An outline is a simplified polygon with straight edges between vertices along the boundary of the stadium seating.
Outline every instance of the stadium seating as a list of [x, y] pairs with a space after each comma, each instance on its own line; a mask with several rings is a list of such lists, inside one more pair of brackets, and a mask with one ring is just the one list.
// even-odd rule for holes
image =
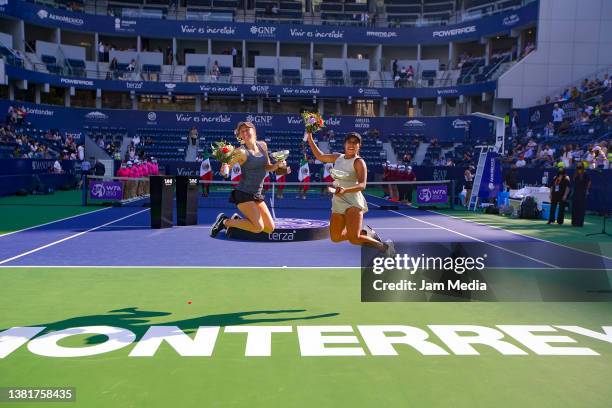
[[258, 84], [274, 84], [275, 80], [275, 70], [272, 68], [257, 68], [256, 71], [256, 80]]
[[187, 129], [163, 128], [150, 129], [146, 128], [137, 129], [136, 135], [140, 138], [141, 142], [144, 146], [144, 154], [149, 157], [154, 156], [161, 162], [173, 160], [185, 160], [187, 141]]

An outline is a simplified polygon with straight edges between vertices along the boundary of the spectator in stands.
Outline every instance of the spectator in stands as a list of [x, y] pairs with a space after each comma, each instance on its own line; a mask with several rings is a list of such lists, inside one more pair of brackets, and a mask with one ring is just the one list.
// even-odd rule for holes
[[117, 76], [118, 62], [115, 56], [113, 58], [109, 65], [109, 71], [107, 74], [107, 79], [117, 79]]
[[[413, 185], [401, 184], [398, 187], [399, 198], [400, 202], [408, 205], [412, 205]], [[399, 168], [400, 172], [399, 177], [400, 181], [412, 182], [416, 181], [416, 174], [412, 171], [412, 167], [408, 165], [408, 166], [401, 165]]]
[[78, 160], [82, 162], [84, 159], [84, 148], [83, 144], [79, 144], [77, 148], [78, 154]]
[[192, 146], [196, 146], [197, 144], [198, 135], [198, 131], [196, 127], [194, 126], [190, 129], [189, 136], [191, 143]]
[[52, 171], [56, 174], [61, 174], [64, 172], [63, 170], [60, 162], [59, 159], [56, 159], [53, 165]]
[[511, 119], [511, 129], [513, 138], [515, 138], [518, 136], [519, 124], [519, 116], [517, 111], [515, 110]]
[[414, 79], [414, 70], [412, 66], [411, 64], [407, 69], [406, 78], [409, 84], [413, 84], [412, 83]]
[[96, 159], [93, 167], [93, 171], [94, 175], [99, 176], [104, 176], [106, 170], [104, 164], [97, 159]]
[[511, 190], [515, 190], [518, 189], [518, 182], [517, 167], [514, 163], [507, 172], [504, 178], [505, 186], [506, 184], [506, 189], [507, 191]]
[[210, 72], [211, 80], [216, 81], [220, 73], [219, 65], [217, 60], [215, 60], [212, 67]]
[[552, 122], [548, 122], [544, 129], [544, 136], [546, 137], [550, 137], [554, 136], [555, 132], [555, 128], [553, 123]]
[[91, 164], [89, 160], [83, 160], [81, 164], [81, 174], [85, 175], [86, 176], [91, 174]]
[[572, 166], [573, 162], [573, 157], [572, 146], [568, 145], [561, 148], [561, 156], [560, 158], [561, 162], [565, 168], [569, 168]]
[[413, 159], [411, 154], [407, 153], [403, 155], [402, 161], [405, 165], [409, 165], [412, 164]]
[[586, 198], [589, 193], [589, 190], [591, 186], [591, 182], [589, 176], [585, 171], [583, 163], [578, 163], [574, 175], [572, 182], [573, 191], [572, 202], [572, 226], [577, 227], [582, 227], [584, 223], [584, 217], [586, 209]]
[[471, 196], [473, 185], [473, 176], [470, 170], [466, 169], [464, 172], [464, 183], [463, 188], [465, 189], [466, 193], [464, 199], [463, 205], [467, 207], [469, 203]]
[[395, 78], [398, 74], [398, 60], [396, 59], [394, 59], [392, 63], [392, 69], [393, 77], [395, 80]]
[[526, 166], [526, 162], [524, 156], [524, 155], [520, 154], [518, 159], [515, 163], [515, 166], [518, 168], [524, 167]]
[[132, 59], [126, 68], [126, 71], [133, 73], [136, 69], [136, 63], [135, 59]]
[[102, 41], [100, 41], [98, 45], [98, 61], [100, 62], [104, 62], [105, 60], [104, 56], [105, 52], [105, 47]]
[[555, 104], [553, 109], [552, 116], [555, 132], [557, 135], [559, 132], [559, 128], [561, 125], [563, 121], [565, 112], [562, 108], [560, 108], [558, 104]]

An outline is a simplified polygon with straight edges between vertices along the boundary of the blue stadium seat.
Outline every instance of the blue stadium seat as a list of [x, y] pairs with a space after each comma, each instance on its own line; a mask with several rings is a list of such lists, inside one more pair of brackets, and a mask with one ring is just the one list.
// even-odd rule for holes
[[258, 84], [272, 84], [274, 83], [275, 71], [273, 68], [257, 68], [256, 71], [256, 80]]
[[344, 75], [342, 71], [340, 70], [325, 70], [324, 75], [326, 80], [326, 84], [332, 86], [337, 85], [335, 86], [340, 85], [340, 86], [344, 85]]

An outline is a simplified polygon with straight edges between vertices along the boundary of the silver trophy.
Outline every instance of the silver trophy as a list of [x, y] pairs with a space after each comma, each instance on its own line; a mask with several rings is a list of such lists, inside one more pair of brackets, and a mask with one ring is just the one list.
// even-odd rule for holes
[[281, 151], [273, 152], [269, 155], [277, 162], [281, 161], [286, 160], [289, 155], [289, 150], [283, 150]]

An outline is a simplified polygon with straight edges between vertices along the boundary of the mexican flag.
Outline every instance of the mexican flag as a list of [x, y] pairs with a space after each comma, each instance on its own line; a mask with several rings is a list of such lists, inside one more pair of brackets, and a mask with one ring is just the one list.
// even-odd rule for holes
[[333, 167], [333, 164], [331, 163], [326, 163], [324, 164], [323, 173], [323, 181], [325, 182], [332, 183], [334, 180], [332, 176], [331, 175], [330, 171]]
[[240, 180], [241, 176], [241, 168], [240, 166], [237, 162], [232, 168], [230, 173], [230, 177], [232, 182], [234, 186], [238, 186], [237, 185]]
[[270, 173], [268, 172], [266, 172], [266, 175], [264, 179], [264, 184], [263, 189], [264, 191], [268, 191], [269, 190], [271, 186], [268, 184], [265, 183], [270, 183], [271, 179], [270, 178]]
[[213, 174], [211, 166], [210, 160], [211, 159], [207, 158], [201, 162], [200, 169], [200, 179], [205, 180], [212, 180], [213, 178]]
[[[310, 173], [308, 163], [306, 159], [302, 159], [300, 166], [298, 177], [299, 181], [303, 183], [309, 183], [310, 181]], [[308, 184], [307, 184], [302, 187], [302, 188], [305, 193], [309, 188]]]
[[284, 174], [282, 175], [275, 174], [275, 180], [277, 184], [276, 187], [276, 189], [282, 191], [285, 187], [286, 176]]

